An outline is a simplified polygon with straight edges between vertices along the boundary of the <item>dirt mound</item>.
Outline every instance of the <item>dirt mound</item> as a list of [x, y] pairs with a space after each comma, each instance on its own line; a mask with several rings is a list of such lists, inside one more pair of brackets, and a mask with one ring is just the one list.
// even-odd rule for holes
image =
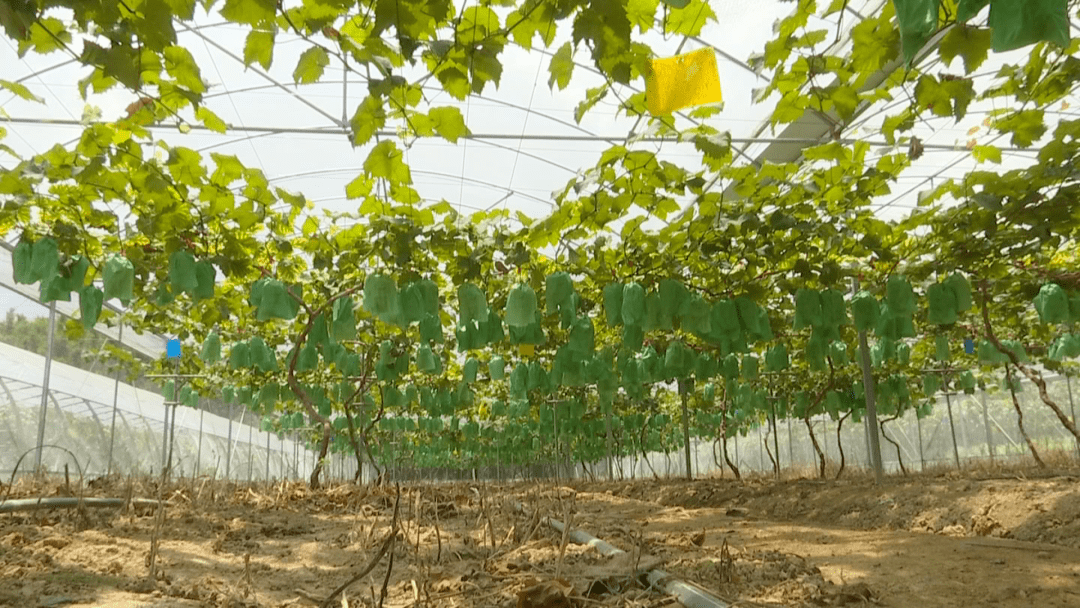
[[720, 480], [624, 483], [615, 490], [618, 495], [654, 502], [661, 505], [689, 508], [742, 508], [755, 517], [783, 521], [804, 521], [849, 527], [862, 530], [885, 529], [936, 533], [952, 536], [989, 536], [1080, 548], [1080, 481], [1077, 477], [1064, 476], [1047, 479], [991, 479], [933, 478], [889, 479], [881, 486], [862, 481], [761, 481], [741, 482]]

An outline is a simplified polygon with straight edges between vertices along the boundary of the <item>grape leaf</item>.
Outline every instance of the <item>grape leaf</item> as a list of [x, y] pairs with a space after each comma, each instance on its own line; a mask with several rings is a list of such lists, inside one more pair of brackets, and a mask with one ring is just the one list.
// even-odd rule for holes
[[549, 87], [553, 87], [557, 83], [560, 90], [564, 90], [569, 83], [571, 78], [574, 66], [573, 57], [573, 50], [570, 42], [568, 41], [561, 46], [553, 56], [549, 65]]
[[329, 58], [326, 51], [321, 47], [312, 47], [302, 54], [293, 73], [294, 82], [301, 84], [309, 84], [318, 81], [323, 74], [325, 69], [329, 63]]

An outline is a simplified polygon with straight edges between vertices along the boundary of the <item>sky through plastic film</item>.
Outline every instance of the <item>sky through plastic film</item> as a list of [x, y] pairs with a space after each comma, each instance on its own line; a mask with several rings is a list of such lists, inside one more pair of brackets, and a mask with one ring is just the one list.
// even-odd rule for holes
[[[489, 84], [483, 93], [460, 103], [434, 85], [426, 88], [428, 106], [458, 105], [475, 137], [453, 144], [438, 138], [417, 139], [406, 151], [416, 190], [428, 202], [446, 201], [463, 212], [501, 208], [539, 218], [551, 211], [553, 198], [580, 170], [593, 166], [603, 150], [642, 132], [646, 125], [617, 113], [616, 96], [607, 97], [577, 125], [573, 111], [589, 89], [604, 82], [590, 64], [587, 48], [576, 53], [573, 79], [564, 91], [549, 87], [548, 63], [570, 32], [561, 32], [550, 49], [507, 47], [499, 89]], [[168, 143], [202, 151], [236, 155], [244, 164], [262, 169], [273, 185], [304, 194], [319, 208], [355, 212], [356, 203], [345, 198], [345, 187], [359, 172], [372, 142], [354, 150], [346, 132], [348, 121], [366, 91], [366, 83], [332, 64], [318, 84], [294, 86], [290, 75], [306, 45], [299, 37], [278, 33], [272, 69], [245, 68], [242, 59], [246, 28], [223, 23], [219, 15], [198, 10], [194, 22], [178, 26], [180, 42], [192, 53], [210, 86], [204, 103], [234, 129], [223, 135], [197, 128], [185, 134], [174, 125], [161, 125], [153, 134]], [[744, 154], [739, 163], [760, 154], [767, 144], [737, 143], [742, 139], [778, 137], [783, 127], [758, 129], [770, 115], [777, 97], [752, 103], [753, 91], [768, 82], [745, 65], [773, 36], [773, 24], [792, 10], [792, 2], [715, 0], [709, 5], [718, 17], [694, 39], [635, 31], [635, 37], [651, 46], [658, 58], [715, 46], [725, 102], [723, 111], [706, 120], [709, 125], [731, 134]], [[15, 121], [3, 123], [10, 132], [6, 142], [22, 154], [41, 152], [55, 144], [70, 144], [79, 136], [83, 117], [110, 121], [123, 114], [133, 96], [121, 88], [81, 101], [76, 83], [88, 70], [61, 53], [19, 59], [13, 42], [5, 38], [0, 50], [3, 78], [22, 82], [47, 101], [44, 106], [5, 95], [0, 104]], [[918, 193], [976, 168], [1004, 170], [1030, 165], [1039, 146], [1016, 151], [982, 124], [992, 106], [975, 101], [964, 120], [927, 117], [911, 133], [921, 140], [926, 151], [894, 185], [892, 193], [873, 202], [880, 216], [894, 221], [907, 215], [917, 205]], [[909, 101], [902, 95], [867, 108], [842, 136], [872, 143], [872, 156], [891, 152], [879, 131], [883, 115]], [[700, 156], [691, 145], [645, 139], [632, 142], [633, 147], [658, 151], [660, 158], [698, 168]], [[975, 91], [990, 87], [1001, 64], [1021, 59], [1029, 49], [991, 56], [976, 75]], [[884, 0], [853, 0], [842, 16], [844, 30], [881, 8]], [[974, 144], [1003, 146], [1002, 164], [978, 166], [967, 147]], [[933, 73], [963, 74], [959, 58], [946, 68], [935, 54], [921, 66]], [[835, 33], [839, 14], [825, 20], [813, 19], [807, 29], [825, 28]], [[1080, 105], [1073, 98], [1059, 109], [1060, 118], [1073, 117]], [[619, 98], [645, 89], [644, 78], [621, 88]], [[420, 67], [402, 74], [411, 80], [423, 75]], [[74, 124], [40, 124], [39, 120], [67, 121]], [[689, 126], [688, 118], [676, 116], [677, 123]], [[986, 11], [973, 22], [985, 24]]]

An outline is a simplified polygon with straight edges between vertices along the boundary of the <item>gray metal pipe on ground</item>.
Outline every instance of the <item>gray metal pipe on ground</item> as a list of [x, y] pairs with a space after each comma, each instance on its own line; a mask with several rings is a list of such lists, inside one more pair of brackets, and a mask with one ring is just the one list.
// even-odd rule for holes
[[[81, 504], [86, 507], [98, 508], [113, 507], [124, 507], [129, 501], [125, 499], [115, 498], [90, 498], [64, 497], [52, 497], [48, 498], [8, 500], [0, 504], [0, 513], [68, 508], [76, 508]], [[155, 500], [141, 499], [131, 499], [130, 504], [138, 506], [156, 507], [159, 503]]]
[[[652, 569], [647, 574], [647, 579], [650, 585], [674, 597], [687, 608], [730, 608], [729, 604], [699, 585], [677, 579], [665, 571], [658, 569]], [[594, 548], [603, 555], [609, 557], [626, 552], [582, 530], [571, 530], [567, 537], [575, 543], [589, 546]], [[560, 533], [564, 533], [566, 526], [563, 522], [546, 516], [543, 521]], [[517, 511], [525, 513], [524, 505], [515, 501], [510, 501]]]

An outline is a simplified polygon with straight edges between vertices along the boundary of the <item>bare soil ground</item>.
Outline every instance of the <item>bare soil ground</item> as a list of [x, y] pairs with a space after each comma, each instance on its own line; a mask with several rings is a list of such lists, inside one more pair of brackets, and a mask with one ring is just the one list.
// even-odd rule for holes
[[[678, 578], [698, 583], [736, 606], [921, 606], [1080, 607], [1080, 482], [1074, 473], [1031, 479], [1016, 474], [990, 479], [959, 475], [888, 479], [880, 488], [869, 481], [649, 481], [570, 484], [403, 486], [398, 505], [401, 534], [381, 560], [327, 606], [383, 606], [553, 608], [599, 606], [649, 607], [676, 606], [668, 596], [644, 584], [636, 571], [656, 564]], [[162, 495], [169, 501], [156, 560], [161, 572], [153, 583], [146, 578], [156, 517], [152, 508], [33, 511], [0, 515], [0, 606], [23, 608], [80, 605], [119, 607], [314, 607], [371, 563], [388, 537], [396, 500], [395, 489], [337, 485], [314, 493], [298, 482], [243, 487], [197, 480], [172, 483]], [[629, 553], [606, 559], [588, 547], [563, 543], [563, 537], [539, 522], [538, 513], [568, 521]], [[102, 479], [83, 489], [83, 496], [158, 496], [156, 485], [148, 480]], [[9, 499], [72, 494], [62, 483], [24, 481], [0, 490]]]

